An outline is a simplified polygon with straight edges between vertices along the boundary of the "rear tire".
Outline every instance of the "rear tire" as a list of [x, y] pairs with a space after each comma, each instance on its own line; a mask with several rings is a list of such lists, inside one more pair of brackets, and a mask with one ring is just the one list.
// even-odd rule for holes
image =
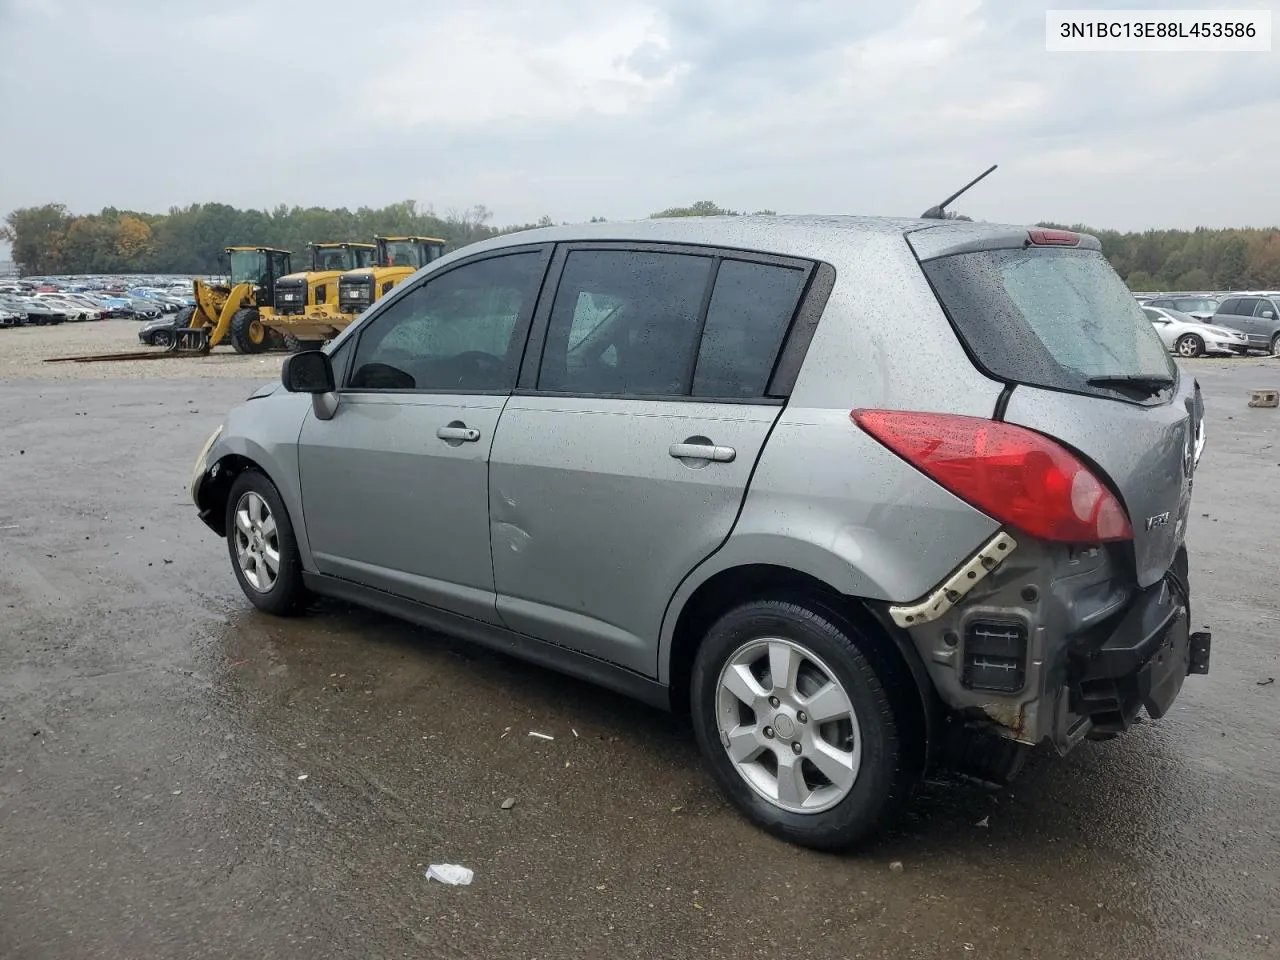
[[1196, 358], [1202, 356], [1206, 349], [1203, 341], [1197, 334], [1184, 334], [1175, 342], [1175, 349], [1179, 356], [1186, 358]]
[[254, 470], [246, 470], [234, 481], [226, 503], [225, 524], [228, 548], [234, 572], [246, 597], [260, 610], [278, 616], [297, 615], [305, 606], [310, 595], [303, 584], [301, 557], [289, 515], [275, 487], [266, 476]]
[[[697, 739], [715, 777], [734, 805], [759, 827], [787, 841], [818, 849], [841, 849], [866, 838], [905, 803], [918, 772], [908, 736], [906, 689], [890, 665], [875, 653], [875, 641], [821, 606], [801, 600], [763, 599], [732, 609], [712, 626], [695, 657], [691, 682], [693, 724]], [[788, 679], [773, 679], [774, 664], [796, 664]]]
[[232, 345], [237, 352], [243, 354], [254, 354], [264, 352], [268, 347], [267, 329], [261, 323], [258, 310], [254, 308], [246, 308], [238, 311], [233, 315], [229, 327], [229, 334]]
[[1272, 339], [1270, 345], [1270, 356], [1280, 356], [1280, 334], [1276, 334]]

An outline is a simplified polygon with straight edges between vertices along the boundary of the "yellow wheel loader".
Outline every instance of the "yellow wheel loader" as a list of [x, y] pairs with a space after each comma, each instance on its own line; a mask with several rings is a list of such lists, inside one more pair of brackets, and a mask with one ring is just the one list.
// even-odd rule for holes
[[374, 244], [350, 242], [308, 243], [311, 259], [310, 270], [279, 277], [275, 283], [273, 309], [261, 317], [263, 325], [282, 340], [292, 351], [331, 338], [335, 332], [328, 323], [321, 319], [337, 312], [339, 300], [339, 278], [349, 270], [369, 267], [374, 263], [377, 249]]
[[[228, 339], [238, 353], [259, 353], [277, 344], [278, 338], [272, 337], [261, 318], [271, 313], [277, 279], [291, 273], [291, 252], [267, 247], [235, 246], [225, 248], [223, 252], [228, 262], [230, 284], [210, 283], [198, 279], [193, 282], [194, 306], [184, 308], [176, 318], [175, 331], [179, 341], [194, 341], [185, 345], [207, 350]], [[193, 332], [183, 335], [182, 327]]]

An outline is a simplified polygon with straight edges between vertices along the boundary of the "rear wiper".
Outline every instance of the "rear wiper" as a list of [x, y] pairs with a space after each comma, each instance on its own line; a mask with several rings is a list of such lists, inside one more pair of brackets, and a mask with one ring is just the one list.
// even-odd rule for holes
[[1154, 393], [1173, 385], [1175, 381], [1172, 377], [1162, 375], [1122, 374], [1091, 377], [1086, 380], [1087, 385], [1102, 387], [1132, 387], [1145, 388]]

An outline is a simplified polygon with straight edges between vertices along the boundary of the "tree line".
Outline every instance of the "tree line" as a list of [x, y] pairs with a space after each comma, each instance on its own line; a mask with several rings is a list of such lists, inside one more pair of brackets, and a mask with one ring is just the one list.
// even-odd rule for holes
[[[7, 216], [0, 237], [12, 244], [13, 257], [24, 275], [99, 273], [214, 274], [225, 271], [220, 258], [223, 247], [234, 245], [264, 245], [303, 253], [307, 241], [368, 240], [377, 234], [442, 237], [454, 248], [506, 233], [553, 224], [549, 216], [530, 224], [493, 225], [491, 212], [482, 205], [440, 213], [408, 200], [379, 208], [335, 209], [278, 206], [273, 210], [242, 210], [223, 204], [197, 204], [154, 214], [106, 208], [97, 214], [74, 215], [61, 203], [16, 209]], [[1134, 290], [1220, 290], [1250, 288], [1280, 289], [1280, 229], [1233, 228], [1128, 232], [1092, 229], [1084, 225], [1042, 224], [1096, 234], [1110, 263]], [[653, 213], [652, 217], [730, 215], [741, 213], [706, 200]]]

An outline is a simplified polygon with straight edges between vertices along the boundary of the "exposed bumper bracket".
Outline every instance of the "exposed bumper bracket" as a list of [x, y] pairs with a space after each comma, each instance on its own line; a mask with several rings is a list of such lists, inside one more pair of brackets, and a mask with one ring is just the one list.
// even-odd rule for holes
[[914, 627], [935, 620], [945, 614], [1017, 548], [1017, 542], [1004, 531], [998, 533], [981, 548], [949, 578], [921, 601], [910, 605], [894, 605], [888, 609], [895, 624], [904, 628]]

